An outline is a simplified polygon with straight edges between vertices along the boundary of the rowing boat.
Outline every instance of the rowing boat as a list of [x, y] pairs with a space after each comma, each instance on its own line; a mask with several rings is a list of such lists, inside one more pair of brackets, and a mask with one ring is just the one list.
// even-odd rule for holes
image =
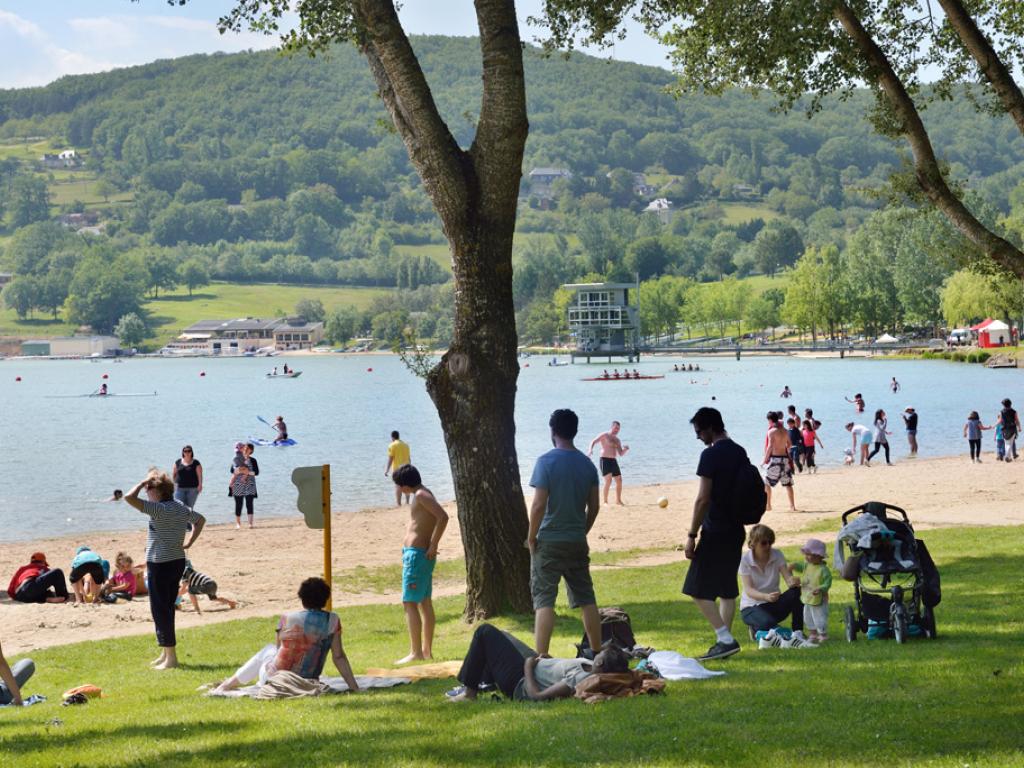
[[581, 381], [632, 381], [641, 380], [664, 379], [665, 375], [642, 375], [638, 376], [625, 376], [613, 377], [615, 376], [585, 378]]
[[78, 398], [102, 398], [125, 397], [147, 397], [158, 396], [156, 391], [149, 393], [109, 393], [105, 394], [95, 393], [68, 395], [47, 395], [46, 398], [53, 399]]

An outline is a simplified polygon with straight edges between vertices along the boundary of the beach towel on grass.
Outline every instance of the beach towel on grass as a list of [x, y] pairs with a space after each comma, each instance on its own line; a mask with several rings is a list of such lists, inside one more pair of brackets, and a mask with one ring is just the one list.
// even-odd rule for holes
[[462, 661], [447, 661], [393, 669], [371, 668], [366, 670], [366, 674], [371, 676], [408, 678], [416, 680], [421, 679], [445, 679], [457, 676], [462, 666]]
[[663, 693], [666, 682], [647, 672], [638, 672], [633, 670], [622, 673], [598, 673], [588, 676], [576, 686], [575, 697], [589, 704], [608, 700], [614, 698], [624, 698], [644, 694], [654, 694]]
[[[253, 685], [224, 692], [209, 691], [206, 695], [216, 697], [269, 699], [290, 698], [342, 693], [349, 691], [348, 686], [342, 677], [322, 677], [318, 680], [303, 678], [289, 671], [279, 671], [270, 677], [264, 685]], [[356, 676], [356, 680], [361, 689], [386, 688], [411, 683], [409, 678], [390, 677]]]
[[717, 676], [724, 675], [725, 671], [716, 671], [708, 670], [696, 660], [672, 651], [657, 651], [649, 655], [648, 660], [658, 671], [661, 677], [670, 681], [704, 679]]

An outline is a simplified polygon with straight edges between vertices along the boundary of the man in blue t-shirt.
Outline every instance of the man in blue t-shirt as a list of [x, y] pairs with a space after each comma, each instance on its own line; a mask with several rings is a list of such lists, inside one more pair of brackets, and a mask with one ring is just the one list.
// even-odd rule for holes
[[555, 619], [554, 607], [560, 580], [565, 578], [570, 607], [581, 609], [584, 626], [592, 649], [598, 651], [601, 647], [600, 620], [589, 569], [589, 549], [586, 536], [596, 520], [599, 509], [599, 481], [596, 469], [588, 457], [575, 448], [573, 441], [578, 431], [578, 416], [568, 408], [554, 411], [549, 421], [554, 448], [537, 459], [530, 482], [535, 491], [530, 511], [529, 533], [527, 542], [531, 555], [531, 589], [535, 612], [535, 645], [538, 656], [547, 656]]

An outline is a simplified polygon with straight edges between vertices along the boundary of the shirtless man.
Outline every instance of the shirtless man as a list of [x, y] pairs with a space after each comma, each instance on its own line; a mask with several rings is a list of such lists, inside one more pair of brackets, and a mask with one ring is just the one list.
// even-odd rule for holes
[[766, 510], [771, 510], [772, 488], [779, 483], [786, 489], [791, 511], [797, 511], [795, 506], [793, 486], [793, 467], [789, 453], [790, 441], [788, 433], [781, 422], [781, 414], [777, 412], [768, 412], [769, 430], [767, 436], [763, 464], [767, 467], [765, 475], [765, 488], [768, 499]]
[[613, 421], [610, 430], [595, 437], [590, 446], [587, 456], [591, 456], [595, 445], [600, 442], [601, 448], [600, 461], [601, 473], [604, 479], [603, 494], [603, 502], [608, 505], [608, 495], [613, 478], [616, 485], [616, 503], [620, 506], [624, 505], [621, 497], [622, 491], [622, 480], [621, 471], [618, 464], [618, 457], [623, 456], [628, 452], [629, 447], [622, 444], [618, 436], [621, 426], [619, 421]]
[[845, 398], [847, 402], [849, 402], [855, 405], [855, 408], [858, 413], [863, 413], [865, 410], [865, 402], [861, 394], [857, 392], [852, 400], [849, 398]]
[[402, 600], [410, 637], [410, 653], [394, 663], [398, 665], [432, 658], [432, 646], [435, 624], [435, 614], [432, 604], [432, 575], [436, 561], [439, 543], [448, 523], [448, 515], [429, 490], [423, 486], [418, 470], [410, 464], [405, 464], [392, 472], [392, 479], [402, 494], [411, 495], [410, 518], [403, 544]]

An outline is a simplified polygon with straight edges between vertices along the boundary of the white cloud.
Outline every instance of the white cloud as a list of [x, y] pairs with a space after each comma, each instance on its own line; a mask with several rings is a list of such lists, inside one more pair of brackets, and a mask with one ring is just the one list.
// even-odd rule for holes
[[128, 25], [118, 19], [99, 17], [73, 18], [66, 22], [77, 36], [80, 43], [91, 38], [94, 43], [109, 47], [113, 46], [124, 47], [134, 44], [137, 40], [137, 36]]
[[44, 84], [64, 75], [109, 70], [114, 64], [107, 59], [68, 49], [56, 44], [50, 35], [36, 23], [9, 12], [0, 11], [0, 65], [0, 87], [22, 87]]

